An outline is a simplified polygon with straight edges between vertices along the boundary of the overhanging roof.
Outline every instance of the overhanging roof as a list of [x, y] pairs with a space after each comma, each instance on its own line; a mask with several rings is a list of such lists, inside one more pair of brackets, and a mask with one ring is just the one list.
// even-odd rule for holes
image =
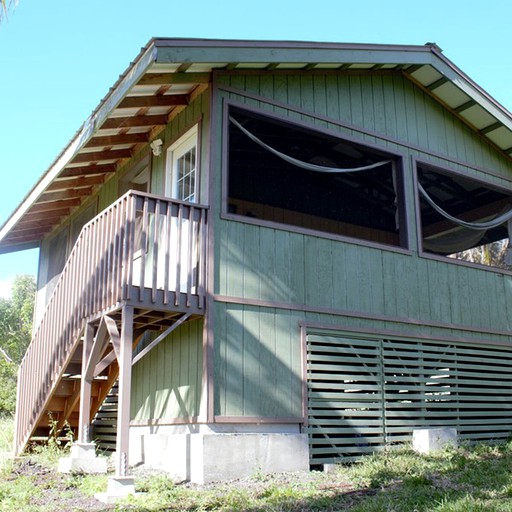
[[434, 43], [421, 46], [259, 41], [246, 41], [156, 38], [151, 40], [116, 83], [59, 156], [0, 229], [0, 253], [37, 246], [45, 235], [50, 232], [77, 208], [142, 146], [146, 144], [210, 82], [212, 71], [216, 69], [239, 70], [255, 69], [263, 71], [286, 70], [308, 71], [315, 70], [392, 70], [401, 72], [445, 106], [508, 157], [512, 159], [512, 115], [445, 57]]

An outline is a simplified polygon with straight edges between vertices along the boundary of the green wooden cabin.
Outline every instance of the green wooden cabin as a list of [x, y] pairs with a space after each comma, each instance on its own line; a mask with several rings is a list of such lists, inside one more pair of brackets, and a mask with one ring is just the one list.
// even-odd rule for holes
[[392, 444], [410, 441], [415, 428], [455, 427], [461, 440], [509, 438], [512, 428], [512, 278], [507, 251], [512, 200], [512, 115], [447, 59], [437, 45], [411, 46], [246, 41], [151, 39], [0, 231], [1, 252], [40, 246], [37, 306], [33, 340], [20, 370], [15, 451], [22, 452], [30, 441], [47, 435], [48, 411], [62, 428], [68, 421], [81, 441], [115, 442], [118, 475], [126, 475], [128, 461], [160, 467], [198, 482], [255, 472], [299, 469], [352, 460]]

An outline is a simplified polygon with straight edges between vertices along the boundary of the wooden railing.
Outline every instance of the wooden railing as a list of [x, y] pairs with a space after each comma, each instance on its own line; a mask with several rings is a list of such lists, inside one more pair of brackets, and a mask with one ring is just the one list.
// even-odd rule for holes
[[81, 338], [85, 323], [119, 307], [122, 303], [141, 304], [153, 304], [155, 309], [204, 308], [206, 207], [130, 191], [98, 215], [83, 228], [57, 283], [19, 369], [15, 435], [15, 452], [20, 453], [34, 432]]

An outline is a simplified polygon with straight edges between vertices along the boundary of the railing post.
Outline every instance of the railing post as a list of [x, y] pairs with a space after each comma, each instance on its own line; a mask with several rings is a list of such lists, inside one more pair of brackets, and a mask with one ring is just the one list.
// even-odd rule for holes
[[132, 366], [133, 319], [133, 306], [124, 306], [122, 312], [119, 362], [118, 407], [117, 432], [116, 447], [116, 477], [123, 477], [127, 475], [127, 471], [129, 458], [129, 435], [131, 380]]
[[91, 391], [92, 383], [86, 376], [87, 365], [94, 339], [94, 329], [92, 325], [86, 323], [84, 335], [82, 357], [82, 374], [80, 394], [79, 425], [78, 440], [82, 443], [89, 443], [89, 438], [90, 413], [91, 397]]

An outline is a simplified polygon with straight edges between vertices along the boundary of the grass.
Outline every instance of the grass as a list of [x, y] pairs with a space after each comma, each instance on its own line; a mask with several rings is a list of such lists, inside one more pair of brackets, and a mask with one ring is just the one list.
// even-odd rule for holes
[[[24, 459], [5, 461], [0, 464], [0, 511], [88, 511], [125, 510], [146, 512], [181, 511], [311, 512], [317, 511], [386, 512], [512, 512], [512, 441], [498, 445], [486, 444], [444, 451], [430, 456], [421, 456], [406, 448], [391, 451], [368, 457], [360, 463], [347, 466], [340, 466], [328, 473], [267, 475], [257, 472], [252, 478], [202, 487], [189, 484], [175, 483], [167, 475], [155, 474], [136, 478], [136, 486], [142, 495], [131, 497], [116, 506], [104, 506], [93, 500], [94, 493], [106, 490], [107, 476], [61, 475], [55, 472], [56, 461], [64, 454], [59, 447], [40, 449]], [[0, 450], [11, 446], [12, 436], [7, 420], [0, 423]]]
[[11, 417], [0, 417], [0, 452], [11, 452], [13, 448], [14, 432], [14, 419]]

